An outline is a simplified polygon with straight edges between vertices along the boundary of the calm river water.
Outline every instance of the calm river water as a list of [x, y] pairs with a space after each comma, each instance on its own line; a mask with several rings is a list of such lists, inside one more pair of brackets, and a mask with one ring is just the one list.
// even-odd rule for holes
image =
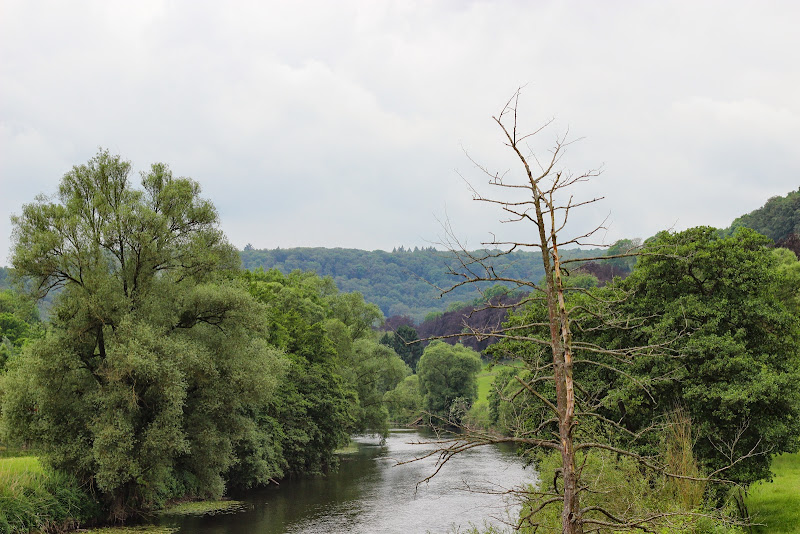
[[356, 453], [342, 455], [339, 471], [324, 477], [312, 477], [283, 483], [235, 497], [247, 503], [246, 510], [228, 514], [199, 517], [164, 517], [161, 524], [180, 527], [179, 534], [253, 534], [418, 533], [461, 532], [471, 524], [481, 526], [488, 524], [502, 526], [498, 519], [517, 512], [518, 508], [510, 507], [503, 495], [476, 492], [482, 490], [500, 490], [533, 481], [535, 474], [531, 469], [524, 469], [512, 450], [493, 446], [479, 447], [453, 458], [431, 481], [416, 488], [417, 483], [433, 471], [433, 459], [398, 466], [396, 461], [410, 459], [423, 453], [430, 446], [412, 444], [429, 438], [416, 430], [392, 430], [384, 444], [378, 437], [355, 437]]

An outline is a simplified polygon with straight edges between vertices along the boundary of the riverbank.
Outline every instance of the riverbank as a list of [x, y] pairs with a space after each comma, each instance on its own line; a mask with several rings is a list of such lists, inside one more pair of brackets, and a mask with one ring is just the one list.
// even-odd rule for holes
[[398, 534], [408, 532], [454, 532], [460, 523], [463, 532], [471, 525], [495, 524], [493, 518], [506, 513], [505, 496], [464, 491], [464, 480], [470, 481], [473, 490], [496, 489], [491, 483], [523, 484], [533, 476], [509, 448], [497, 447], [482, 448], [455, 459], [430, 483], [417, 486], [418, 482], [434, 471], [435, 458], [396, 467], [397, 460], [409, 460], [430, 450], [431, 446], [418, 444], [436, 436], [425, 430], [394, 429], [385, 441], [378, 436], [358, 436], [340, 457], [341, 469], [323, 476], [308, 476], [284, 481], [280, 484], [233, 494], [241, 503], [224, 511], [209, 514], [205, 503], [183, 503], [181, 515], [174, 509], [152, 516], [153, 527], [128, 527], [124, 529], [100, 528], [82, 531], [82, 534], [200, 534], [213, 528], [215, 532], [257, 532], [261, 534], [280, 534], [290, 531], [320, 534], [344, 532], [363, 534], [378, 532]]
[[[76, 479], [68, 474], [44, 468], [36, 456], [0, 457], [0, 534], [26, 534], [32, 532], [65, 532], [98, 522], [102, 512], [100, 504], [81, 488]], [[178, 502], [161, 512], [174, 516], [192, 516], [213, 515], [219, 513], [232, 513], [244, 509], [240, 501], [223, 500], [219, 501]], [[121, 527], [102, 527], [80, 531], [86, 534], [169, 534], [177, 529], [154, 525]]]

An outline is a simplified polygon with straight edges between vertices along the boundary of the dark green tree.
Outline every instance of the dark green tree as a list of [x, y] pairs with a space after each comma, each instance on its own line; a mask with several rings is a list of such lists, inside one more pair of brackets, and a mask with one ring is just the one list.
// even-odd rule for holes
[[[655, 419], [680, 406], [690, 415], [696, 434], [695, 453], [709, 472], [724, 469], [725, 478], [744, 484], [768, 478], [771, 458], [783, 451], [797, 451], [800, 434], [800, 321], [786, 306], [787, 297], [781, 297], [787, 285], [798, 285], [788, 277], [795, 272], [782, 267], [767, 238], [743, 227], [726, 238], [714, 228], [700, 227], [677, 233], [663, 232], [647, 243], [633, 273], [618, 285], [620, 289], [632, 296], [615, 308], [619, 314], [646, 318], [635, 328], [615, 331], [605, 342], [620, 347], [638, 345], [657, 346], [670, 343], [671, 352], [637, 357], [630, 375], [608, 376], [618, 402], [612, 403], [611, 418], [623, 417], [632, 431], [647, 427]], [[647, 392], [639, 385], [648, 382]]]

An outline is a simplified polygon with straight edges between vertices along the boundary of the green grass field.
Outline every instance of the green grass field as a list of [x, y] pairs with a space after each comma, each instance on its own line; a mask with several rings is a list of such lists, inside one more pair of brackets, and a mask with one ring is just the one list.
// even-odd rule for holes
[[511, 365], [501, 364], [496, 364], [490, 367], [489, 364], [484, 365], [483, 370], [477, 375], [478, 397], [473, 406], [479, 407], [484, 405], [488, 405], [488, 395], [492, 386], [496, 374], [503, 368], [512, 366], [515, 367], [521, 366], [521, 362], [515, 362]]
[[800, 534], [800, 453], [781, 455], [773, 460], [772, 470], [776, 474], [772, 482], [763, 482], [755, 484], [750, 488], [747, 503], [748, 509], [755, 522], [764, 524], [753, 528], [755, 532], [766, 534]]
[[496, 368], [489, 371], [486, 370], [486, 366], [485, 366], [481, 373], [477, 377], [478, 393], [478, 397], [473, 405], [475, 406], [488, 405], [488, 395], [496, 372]]

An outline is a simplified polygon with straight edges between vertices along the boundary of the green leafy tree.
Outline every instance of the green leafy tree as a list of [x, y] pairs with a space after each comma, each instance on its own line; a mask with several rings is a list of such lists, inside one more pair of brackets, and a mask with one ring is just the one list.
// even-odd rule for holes
[[771, 251], [776, 264], [778, 282], [775, 284], [776, 296], [787, 309], [796, 317], [800, 317], [800, 262], [794, 252], [784, 248], [776, 248]]
[[[696, 433], [695, 453], [709, 472], [723, 469], [726, 478], [745, 484], [769, 477], [770, 458], [783, 451], [797, 451], [800, 434], [800, 321], [785, 305], [793, 303], [785, 288], [798, 285], [793, 264], [769, 248], [769, 239], [743, 227], [726, 238], [714, 228], [700, 227], [673, 234], [664, 232], [647, 243], [633, 273], [619, 284], [620, 289], [634, 296], [615, 308], [621, 314], [646, 318], [634, 329], [616, 330], [606, 342], [622, 347], [636, 345], [658, 346], [670, 342], [671, 352], [637, 358], [630, 376], [607, 377], [616, 389], [611, 418], [623, 417], [632, 430], [648, 427], [653, 419], [682, 405], [690, 417]], [[647, 394], [636, 382], [648, 381]]]
[[352, 351], [344, 356], [340, 367], [343, 375], [355, 390], [358, 396], [358, 409], [356, 415], [356, 432], [371, 431], [386, 435], [388, 431], [389, 412], [384, 402], [384, 395], [395, 388], [411, 371], [392, 349], [369, 339], [360, 339], [354, 343]]
[[262, 419], [275, 422], [286, 473], [292, 475], [324, 472], [336, 466], [335, 450], [348, 442], [350, 433], [356, 426], [357, 393], [347, 383], [337, 366], [337, 350], [343, 345], [349, 348], [352, 343], [347, 327], [339, 321], [329, 322], [330, 314], [328, 299], [338, 293], [331, 278], [321, 278], [312, 272], [294, 271], [286, 276], [276, 269], [260, 270], [241, 273], [251, 295], [265, 306], [266, 338], [269, 343], [285, 351], [289, 361], [286, 379], [277, 393], [276, 399], [258, 415]]
[[[425, 348], [417, 368], [419, 379], [419, 390], [423, 398], [423, 409], [434, 415], [449, 421], [453, 405], [464, 404], [467, 410], [477, 397], [477, 375], [483, 367], [478, 353], [460, 344], [452, 345], [437, 340], [432, 342]], [[457, 418], [452, 422], [459, 423], [461, 418]]]
[[362, 294], [358, 292], [342, 293], [337, 293], [328, 298], [329, 316], [338, 320], [347, 326], [350, 338], [354, 340], [362, 338], [371, 333], [372, 329], [382, 324], [384, 318], [380, 308], [374, 304], [365, 302]]
[[734, 221], [728, 231], [732, 232], [736, 229], [742, 227], [753, 229], [777, 242], [787, 238], [791, 234], [800, 235], [800, 190], [790, 192], [785, 196], [778, 196], [770, 198], [762, 207], [738, 218]]
[[340, 293], [330, 277], [321, 278], [311, 271], [294, 271], [286, 276], [276, 269], [260, 270], [241, 274], [248, 284], [252, 295], [266, 306], [267, 340], [288, 352], [292, 363], [288, 382], [269, 416], [280, 422], [283, 430], [281, 441], [289, 473], [320, 472], [336, 465], [334, 450], [347, 442], [351, 433], [369, 431], [385, 433], [388, 427], [388, 413], [383, 403], [383, 395], [403, 379], [409, 370], [392, 350], [377, 343], [372, 339], [372, 328], [381, 322], [383, 317], [379, 307], [365, 301], [360, 293]]
[[[132, 512], [157, 505], [168, 497], [187, 495], [220, 496], [224, 488], [226, 473], [237, 464], [243, 443], [252, 438], [252, 410], [269, 402], [283, 371], [282, 357], [253, 334], [263, 328], [261, 306], [224, 274], [238, 266], [238, 257], [219, 229], [217, 213], [210, 202], [201, 198], [199, 185], [188, 178], [175, 178], [165, 164], [155, 164], [142, 175], [141, 190], [130, 187], [130, 163], [102, 150], [85, 165], [76, 166], [64, 176], [55, 199], [42, 196], [23, 207], [22, 214], [11, 218], [14, 225], [12, 262], [16, 274], [30, 279], [34, 292], [41, 297], [58, 288], [48, 335], [30, 344], [22, 356], [14, 359], [3, 382], [3, 423], [10, 436], [36, 445], [50, 465], [74, 473], [100, 491], [113, 518], [121, 519]], [[265, 459], [268, 451], [251, 451]], [[247, 474], [264, 479], [265, 473]]]

